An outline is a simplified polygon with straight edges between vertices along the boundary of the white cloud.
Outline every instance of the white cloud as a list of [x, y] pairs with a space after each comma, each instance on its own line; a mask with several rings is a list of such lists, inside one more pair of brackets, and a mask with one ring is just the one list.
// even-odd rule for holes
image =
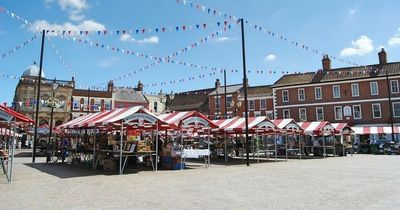
[[157, 36], [153, 36], [139, 40], [134, 39], [134, 38], [130, 36], [132, 35], [127, 34], [123, 34], [122, 36], [121, 34], [120, 41], [125, 42], [133, 42], [147, 44], [158, 44], [159, 42], [159, 37]]
[[[62, 10], [67, 11], [69, 15], [69, 19], [73, 21], [80, 21], [84, 19], [85, 18], [84, 14], [81, 13], [89, 7], [89, 6], [86, 0], [58, 0], [57, 2], [61, 9]], [[50, 3], [54, 2], [54, 0], [45, 0], [45, 6], [48, 7]]]
[[265, 57], [264, 61], [272, 61], [276, 59], [277, 57], [277, 56], [273, 54], [269, 54]]
[[343, 49], [340, 53], [340, 55], [345, 57], [350, 56], [356, 56], [354, 55], [361, 56], [371, 53], [374, 49], [373, 44], [373, 40], [369, 39], [367, 36], [363, 35], [360, 38], [355, 41], [352, 41], [352, 47], [347, 48]]
[[349, 9], [348, 11], [348, 15], [350, 15], [350, 16], [355, 14], [358, 10], [356, 9]]
[[[45, 30], [66, 31], [75, 31], [73, 32], [82, 31], [87, 31], [91, 32], [96, 31], [102, 31], [106, 29], [104, 25], [94, 21], [95, 20], [86, 20], [82, 22], [79, 24], [75, 24], [68, 22], [66, 22], [62, 24], [52, 24], [50, 23], [46, 20], [38, 20], [33, 23], [33, 25], [28, 29], [34, 32]], [[53, 35], [51, 32], [49, 35]]]
[[395, 35], [389, 39], [388, 44], [393, 47], [394, 46], [400, 45], [400, 28], [398, 28], [399, 33]]
[[111, 58], [104, 59], [99, 62], [98, 65], [100, 67], [105, 68], [109, 67], [114, 66], [119, 62], [119, 58], [115, 57], [111, 57]]
[[218, 43], [229, 42], [227, 41], [232, 41], [237, 40], [235, 38], [227, 37], [219, 37], [216, 39], [214, 39], [214, 42]]

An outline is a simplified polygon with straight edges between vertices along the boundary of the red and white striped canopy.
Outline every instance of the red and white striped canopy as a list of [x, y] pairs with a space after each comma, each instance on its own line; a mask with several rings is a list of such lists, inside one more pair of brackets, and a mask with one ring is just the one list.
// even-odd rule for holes
[[185, 128], [218, 128], [218, 125], [215, 124], [205, 116], [199, 112], [195, 111], [188, 111], [186, 112], [176, 112], [172, 113], [164, 114], [157, 116], [159, 119], [168, 123], [171, 124]]
[[284, 130], [302, 130], [299, 124], [297, 123], [292, 119], [274, 119], [276, 120], [271, 120], [279, 129]]
[[298, 123], [304, 131], [304, 134], [309, 135], [327, 135], [331, 134], [335, 132], [335, 128], [327, 121], [314, 121], [312, 122], [300, 122]]
[[91, 114], [84, 116], [79, 117], [64, 124], [59, 127], [59, 129], [74, 128], [89, 128], [105, 126], [116, 126], [121, 125], [122, 120], [125, 125], [129, 126], [141, 124], [146, 128], [145, 124], [149, 125], [153, 125], [157, 122], [161, 122], [161, 124], [167, 125], [169, 124], [159, 119], [154, 115], [143, 107], [141, 106], [134, 106], [136, 107], [124, 108], [117, 108], [107, 111], [96, 113]]
[[[14, 133], [12, 130], [5, 128], [0, 128], [0, 135], [3, 136], [7, 136], [11, 137], [15, 134]], [[22, 135], [17, 133], [15, 133], [16, 138], [17, 137], [22, 137]]]
[[[242, 133], [245, 129], [245, 118], [240, 118], [236, 117], [234, 118], [229, 119], [213, 120], [213, 122], [217, 125], [218, 125], [220, 130], [228, 132], [235, 132]], [[268, 118], [264, 116], [265, 117], [249, 117], [248, 120], [248, 128], [254, 132], [257, 130], [272, 130], [270, 131], [277, 129], [277, 128]]]
[[354, 132], [350, 126], [349, 127], [347, 123], [331, 123], [331, 124], [334, 128], [337, 133], [342, 133], [340, 134], [347, 133], [352, 133]]
[[[354, 126], [353, 125], [352, 130], [354, 130], [354, 134], [362, 135], [377, 134], [390, 134], [392, 133], [392, 129], [391, 126], [366, 126], [362, 127]], [[393, 127], [394, 133], [400, 133], [400, 128], [399, 126], [395, 126]]]

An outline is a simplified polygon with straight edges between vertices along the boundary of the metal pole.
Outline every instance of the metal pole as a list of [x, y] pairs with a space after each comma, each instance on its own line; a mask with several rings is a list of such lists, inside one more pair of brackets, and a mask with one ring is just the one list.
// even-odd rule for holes
[[226, 69], [224, 69], [224, 118], [227, 119], [227, 92], [226, 87], [227, 89], [226, 76]]
[[[54, 108], [52, 105], [51, 110], [50, 126], [49, 129], [50, 129], [49, 132], [48, 145], [50, 145], [52, 134], [53, 117], [53, 115]], [[47, 155], [46, 162], [48, 163], [50, 161], [49, 146], [47, 148]], [[52, 96], [54, 99], [55, 93], [53, 90]]]
[[[88, 101], [87, 114], [88, 116], [90, 112], [90, 86], [88, 89], [88, 93], [87, 97]], [[86, 142], [89, 142], [89, 140], [87, 132], [87, 128], [85, 128], [85, 138]]]
[[217, 88], [216, 92], [216, 96], [217, 100], [215, 101], [217, 101], [216, 105], [216, 109], [217, 113], [215, 117], [215, 119], [218, 119], [219, 115], [220, 103], [221, 100], [219, 99], [218, 88]]
[[14, 121], [13, 134], [12, 144], [11, 153], [11, 165], [9, 175], [9, 181], [11, 184], [12, 180], [13, 173], [14, 159], [15, 144], [16, 138], [15, 140], [16, 130], [16, 117]]
[[241, 28], [242, 42], [242, 46], [243, 64], [243, 82], [244, 94], [245, 112], [245, 127], [246, 149], [247, 156], [246, 161], [246, 165], [248, 166], [250, 165], [249, 160], [249, 149], [248, 132], [248, 110], [247, 91], [247, 79], [246, 70], [245, 51], [245, 45], [244, 30], [244, 26], [243, 19], [239, 19], [241, 20]]
[[123, 120], [121, 120], [121, 126], [120, 141], [120, 164], [119, 169], [120, 167], [119, 173], [121, 176], [122, 172], [122, 159], [123, 143]]
[[226, 132], [224, 132], [224, 142], [225, 140], [224, 145], [225, 143], [224, 148], [225, 146], [224, 150], [225, 162], [228, 162], [228, 158], [227, 145], [227, 139]]
[[159, 147], [158, 143], [159, 139], [158, 138], [158, 128], [159, 130], [158, 125], [158, 121], [155, 123], [157, 123], [157, 127], [156, 138], [156, 152], [155, 165], [156, 172], [158, 169], [158, 154], [159, 156], [158, 151], [158, 145]]
[[391, 127], [392, 135], [391, 133], [392, 137], [392, 141], [396, 140], [395, 139], [394, 130], [394, 123], [393, 112], [391, 96], [391, 91], [390, 87], [389, 80], [388, 70], [386, 70], [386, 78], [387, 84], [388, 98], [389, 102], [390, 118]]
[[40, 57], [39, 71], [38, 80], [37, 92], [36, 101], [35, 122], [34, 137], [33, 144], [32, 161], [34, 164], [36, 156], [37, 138], [37, 132], [38, 124], [39, 116], [38, 118], [39, 110], [40, 91], [41, 84], [41, 80], [43, 63], [43, 59], [45, 35], [45, 29], [44, 31], [43, 29], [42, 34], [41, 50]]

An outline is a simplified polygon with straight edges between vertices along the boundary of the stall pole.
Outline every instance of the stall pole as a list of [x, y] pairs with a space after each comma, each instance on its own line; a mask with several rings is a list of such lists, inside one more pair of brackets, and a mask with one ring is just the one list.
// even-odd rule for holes
[[227, 164], [228, 160], [227, 145], [227, 139], [226, 132], [224, 132], [224, 137], [225, 143], [224, 147], [225, 145], [224, 151], [225, 161]]
[[119, 169], [119, 173], [121, 176], [122, 172], [122, 158], [123, 142], [123, 120], [121, 120], [121, 126], [120, 141], [120, 157], [119, 166], [120, 164]]
[[274, 148], [275, 152], [274, 150], [275, 156], [275, 162], [277, 162], [277, 134], [275, 129], [274, 132]]
[[346, 152], [346, 148], [344, 143], [344, 139], [343, 132], [340, 136], [341, 139], [340, 140], [342, 144], [342, 149], [343, 147], [342, 151], [343, 149], [342, 153], [343, 151], [343, 157], [344, 157]]
[[285, 141], [285, 149], [286, 161], [288, 161], [288, 153], [287, 149], [288, 149], [287, 145], [288, 139], [288, 134], [286, 130]]
[[325, 143], [326, 140], [324, 134], [323, 136], [323, 156], [325, 159], [326, 155], [326, 141]]
[[158, 136], [158, 132], [159, 128], [158, 126], [158, 122], [156, 122], [157, 124], [156, 140], [156, 152], [155, 169], [157, 172], [158, 168], [158, 154], [159, 156], [158, 151], [158, 145], [159, 147], [158, 143], [158, 139], [159, 141]]
[[336, 139], [334, 133], [332, 133], [333, 143], [333, 156], [335, 159], [336, 153]]
[[[11, 135], [11, 131], [9, 128], [8, 133], [8, 137], [6, 133], [6, 143], [7, 153], [11, 152], [10, 151], [10, 146], [11, 142], [10, 141]], [[7, 177], [9, 181], [10, 178], [9, 177], [10, 161], [9, 159], [7, 162]], [[6, 132], [7, 134], [7, 129]]]
[[297, 132], [298, 136], [297, 134], [298, 138], [299, 144], [299, 155], [301, 157], [299, 157], [301, 161], [302, 156], [302, 153], [301, 144], [302, 146], [301, 141], [301, 136], [299, 132]]
[[212, 165], [210, 163], [210, 158], [211, 154], [210, 147], [211, 140], [210, 135], [210, 130], [208, 130], [208, 149], [209, 153], [208, 158], [208, 166]]
[[93, 169], [96, 169], [96, 151], [95, 153], [96, 147], [96, 132], [93, 137]]
[[15, 140], [16, 130], [16, 117], [14, 121], [13, 133], [13, 137], [11, 147], [12, 145], [11, 154], [11, 166], [9, 174], [9, 182], [12, 182], [13, 170], [14, 162], [14, 158], [15, 144], [16, 138]]
[[181, 170], [183, 170], [183, 165], [184, 165], [183, 161], [184, 155], [183, 138], [183, 131], [181, 126], [180, 128], [181, 142], [181, 164], [182, 162]]
[[259, 143], [258, 138], [259, 138], [258, 134], [258, 130], [256, 134], [257, 140], [256, 145], [257, 159], [257, 163], [259, 163]]

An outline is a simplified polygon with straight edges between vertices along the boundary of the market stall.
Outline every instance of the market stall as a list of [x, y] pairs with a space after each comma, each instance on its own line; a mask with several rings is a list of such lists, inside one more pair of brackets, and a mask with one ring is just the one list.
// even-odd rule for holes
[[[159, 119], [145, 108], [141, 106], [126, 108], [118, 108], [77, 118], [60, 126], [59, 129], [90, 129], [95, 133], [103, 134], [100, 139], [96, 139], [96, 135], [92, 138], [93, 154], [93, 167], [97, 169], [97, 164], [101, 161], [107, 164], [112, 164], [114, 159], [119, 159], [119, 173], [122, 174], [129, 157], [144, 158], [150, 160], [153, 170], [157, 171], [157, 164], [153, 163], [158, 160], [159, 144], [159, 137], [158, 132], [161, 130], [171, 128], [171, 125]], [[116, 168], [112, 165], [106, 165], [106, 168]], [[136, 132], [136, 135], [131, 135]]]
[[[354, 131], [353, 135], [354, 139], [355, 150], [359, 153], [373, 153], [377, 154], [388, 153], [386, 154], [395, 153], [399, 153], [399, 149], [396, 149], [395, 143], [395, 139], [400, 139], [400, 125], [393, 125], [393, 133], [392, 131], [392, 127], [390, 124], [382, 125], [355, 125], [350, 128]], [[382, 146], [384, 148], [378, 148]], [[393, 147], [394, 151], [391, 151]], [[384, 151], [378, 151], [382, 149]]]
[[332, 151], [331, 155], [335, 156], [336, 151], [336, 147], [335, 128], [327, 121], [315, 121], [311, 122], [300, 122], [298, 123], [301, 127], [303, 129], [303, 133], [305, 138], [305, 142], [304, 149], [306, 155], [313, 154], [313, 156], [317, 156], [326, 157], [327, 153], [326, 154], [327, 149]]
[[342, 145], [342, 152], [335, 151], [338, 153], [336, 154], [342, 154], [344, 157], [347, 153], [348, 150], [352, 156], [354, 152], [353, 149], [353, 144], [352, 135], [354, 132], [351, 128], [347, 123], [331, 123], [335, 130], [335, 135], [340, 137], [340, 142]]
[[[249, 133], [251, 136], [251, 148], [254, 159], [257, 155], [257, 159], [259, 162], [259, 154], [264, 153], [268, 157], [270, 153], [274, 153], [276, 157], [276, 147], [270, 149], [266, 143], [266, 139], [275, 138], [277, 128], [265, 115], [260, 117], [248, 117], [248, 125]], [[236, 135], [235, 144], [236, 145], [235, 152], [238, 156], [239, 153], [241, 157], [244, 158], [244, 153], [245, 149], [243, 145], [245, 145], [246, 141], [245, 136], [244, 137], [246, 127], [245, 118], [234, 117], [236, 118], [215, 120], [213, 122], [220, 127], [212, 132], [219, 134], [224, 134], [225, 137], [232, 134]]]
[[[274, 119], [276, 120], [271, 120], [280, 130], [279, 134], [275, 140], [275, 144], [279, 145], [278, 146], [279, 151], [284, 151], [285, 156], [286, 160], [288, 159], [288, 155], [290, 154], [299, 156], [299, 159], [301, 159], [301, 153], [302, 139], [301, 133], [303, 129], [292, 119]], [[282, 154], [282, 152], [279, 153]]]
[[[186, 159], [191, 158], [204, 158], [205, 164], [208, 167], [210, 164], [210, 158], [211, 150], [210, 152], [211, 135], [210, 130], [214, 129], [219, 127], [211, 121], [205, 116], [199, 112], [195, 111], [188, 111], [186, 112], [176, 112], [165, 114], [158, 116], [158, 118], [168, 123], [177, 127], [178, 135], [180, 135], [180, 145], [182, 148], [178, 155], [175, 151], [180, 150], [172, 145], [166, 148], [165, 149], [162, 154], [162, 166], [167, 169], [173, 168], [174, 169], [178, 169], [180, 163], [183, 170], [185, 163]], [[194, 148], [199, 146], [192, 144], [184, 144], [184, 138], [186, 137], [192, 139], [196, 138], [205, 140], [207, 137], [207, 148]]]
[[2, 166], [3, 172], [5, 173], [6, 177], [8, 183], [12, 182], [13, 171], [14, 159], [14, 155], [16, 143], [16, 138], [18, 135], [16, 131], [17, 127], [23, 127], [32, 125], [35, 122], [31, 119], [26, 117], [19, 113], [4, 105], [0, 104], [0, 128], [2, 128], [2, 132], [4, 132], [2, 136], [2, 140], [5, 144], [4, 148], [0, 152], [0, 163]]

